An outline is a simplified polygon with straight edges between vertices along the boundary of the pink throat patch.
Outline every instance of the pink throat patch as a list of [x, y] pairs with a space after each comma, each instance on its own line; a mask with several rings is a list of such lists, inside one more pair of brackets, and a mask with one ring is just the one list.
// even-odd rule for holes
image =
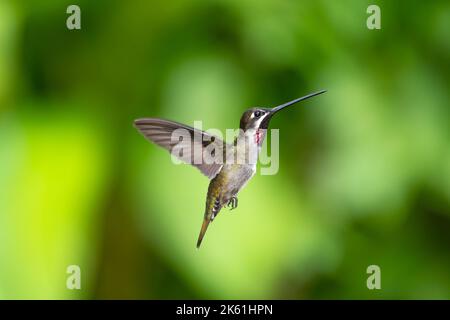
[[257, 145], [261, 144], [263, 135], [263, 133], [261, 129], [258, 129], [255, 134], [255, 143], [259, 144]]

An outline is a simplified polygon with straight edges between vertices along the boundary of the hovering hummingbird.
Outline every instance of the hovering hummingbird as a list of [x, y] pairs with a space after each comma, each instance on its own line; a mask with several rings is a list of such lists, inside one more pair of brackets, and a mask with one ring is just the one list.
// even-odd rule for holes
[[[197, 243], [198, 249], [209, 225], [225, 205], [235, 209], [238, 204], [237, 194], [246, 183], [252, 178], [256, 171], [256, 162], [271, 119], [273, 115], [291, 105], [326, 92], [326, 90], [321, 90], [296, 99], [273, 108], [256, 107], [246, 110], [241, 117], [239, 133], [233, 144], [226, 143], [222, 140], [204, 131], [172, 121], [155, 118], [146, 118], [134, 120], [135, 127], [149, 140], [171, 152], [178, 143], [185, 143], [191, 154], [178, 157], [182, 160], [196, 167], [211, 180], [209, 184], [203, 221]], [[221, 162], [201, 161], [192, 161], [195, 155], [193, 154], [196, 147], [203, 148], [209, 147], [222, 154], [225, 160]], [[172, 137], [174, 131], [181, 129], [189, 132], [189, 140], [184, 142]], [[252, 158], [256, 161], [248, 161]]]

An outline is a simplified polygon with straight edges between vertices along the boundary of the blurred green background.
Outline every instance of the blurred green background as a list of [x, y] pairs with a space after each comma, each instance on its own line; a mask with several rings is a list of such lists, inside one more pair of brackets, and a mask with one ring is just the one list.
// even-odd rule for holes
[[[141, 299], [197, 298], [218, 299], [240, 298], [309, 299], [450, 298], [450, 141], [449, 118], [450, 48], [450, 1], [331, 1], [222, 0], [208, 1], [107, 1], [1, 0], [0, 5], [0, 299], [136, 298]], [[208, 180], [192, 167], [172, 165], [169, 154], [146, 141], [131, 124], [139, 117], [162, 117], [192, 125], [194, 120], [203, 120], [204, 128], [238, 128], [240, 114], [250, 106], [274, 106], [319, 89], [328, 89], [327, 93], [274, 118], [270, 128], [280, 128], [280, 170], [276, 176], [256, 176], [239, 195], [239, 207], [231, 213], [225, 208], [209, 229], [200, 251], [194, 248], [203, 215]], [[81, 31], [66, 29], [66, 8], [70, 3], [81, 6]], [[81, 266], [81, 290], [66, 290], [66, 267], [72, 264]], [[368, 4], [381, 5], [382, 30], [368, 30], [366, 24]], [[366, 289], [366, 267], [372, 264], [381, 266], [381, 290]]]

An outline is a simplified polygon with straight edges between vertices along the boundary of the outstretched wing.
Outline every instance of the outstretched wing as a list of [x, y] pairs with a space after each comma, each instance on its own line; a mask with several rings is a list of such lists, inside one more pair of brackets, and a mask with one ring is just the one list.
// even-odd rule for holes
[[205, 148], [212, 150], [216, 153], [220, 152], [225, 160], [227, 144], [222, 140], [208, 133], [176, 122], [155, 118], [143, 118], [134, 121], [135, 126], [147, 139], [164, 148], [181, 160], [198, 168], [206, 176], [211, 179], [215, 177], [222, 167], [223, 163], [222, 161], [217, 162], [205, 161]]

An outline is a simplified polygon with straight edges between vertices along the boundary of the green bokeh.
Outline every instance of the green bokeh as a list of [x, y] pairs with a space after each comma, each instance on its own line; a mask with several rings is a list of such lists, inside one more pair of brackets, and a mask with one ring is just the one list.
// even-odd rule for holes
[[[65, 26], [69, 1], [0, 1], [0, 299], [137, 298], [141, 299], [196, 298], [219, 299], [409, 298], [450, 299], [450, 136], [449, 119], [450, 47], [450, 3], [446, 1], [272, 1], [78, 1], [82, 15], [82, 30], [70, 31]], [[208, 180], [192, 167], [172, 164], [168, 153], [147, 142], [131, 125], [137, 117], [162, 117], [189, 124], [202, 119], [204, 128], [236, 128], [242, 111], [253, 105], [273, 106], [321, 88], [329, 92], [272, 119], [271, 128], [280, 128], [280, 166], [278, 174], [270, 176], [257, 175], [239, 195], [239, 207], [231, 213], [225, 208], [209, 229], [200, 251], [195, 246], [203, 215]], [[80, 265], [82, 274], [82, 290], [66, 289], [67, 265]], [[367, 30], [367, 5], [378, 4], [381, 8], [382, 30]], [[368, 290], [366, 267], [372, 264], [381, 266], [382, 290]]]

